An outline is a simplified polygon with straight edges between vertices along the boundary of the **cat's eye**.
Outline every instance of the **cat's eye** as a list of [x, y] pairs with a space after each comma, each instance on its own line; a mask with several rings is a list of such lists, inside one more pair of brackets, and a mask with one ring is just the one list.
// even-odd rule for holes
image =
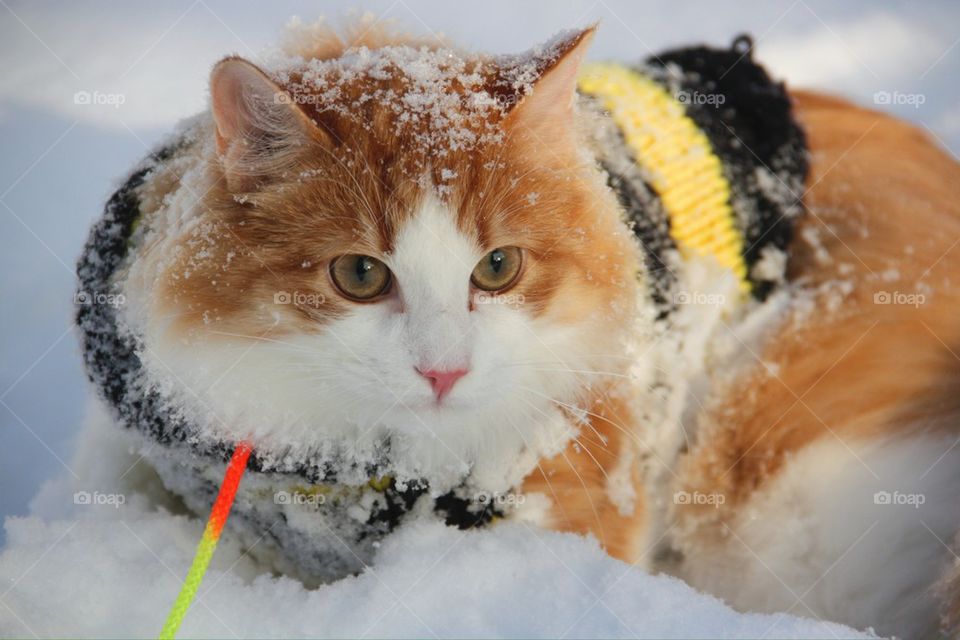
[[479, 289], [487, 291], [496, 291], [504, 289], [514, 283], [520, 272], [522, 264], [522, 250], [516, 247], [501, 247], [490, 252], [481, 259], [474, 269], [470, 279], [473, 285]]
[[348, 254], [335, 259], [331, 264], [330, 269], [331, 278], [336, 286], [346, 297], [356, 300], [364, 301], [373, 299], [387, 292], [391, 283], [391, 273], [388, 267], [381, 261], [370, 256], [357, 254]]

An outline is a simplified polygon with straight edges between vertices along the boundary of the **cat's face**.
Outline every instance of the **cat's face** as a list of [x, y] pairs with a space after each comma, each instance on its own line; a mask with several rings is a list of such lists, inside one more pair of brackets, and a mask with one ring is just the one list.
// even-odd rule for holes
[[579, 33], [532, 62], [464, 60], [439, 52], [400, 48], [321, 63], [301, 64], [270, 79], [244, 60], [227, 60], [215, 68], [212, 84], [216, 153], [207, 170], [214, 180], [197, 213], [197, 224], [176, 239], [175, 258], [163, 264], [152, 327], [147, 333], [146, 364], [190, 388], [213, 428], [234, 437], [252, 436], [261, 450], [335, 450], [362, 463], [383, 455], [386, 441], [395, 474], [430, 477], [438, 486], [470, 473], [515, 483], [535, 458], [560, 450], [570, 435], [572, 407], [588, 387], [601, 388], [626, 368], [624, 346], [635, 304], [636, 249], [593, 162], [578, 149], [573, 108], [575, 73], [586, 39]]

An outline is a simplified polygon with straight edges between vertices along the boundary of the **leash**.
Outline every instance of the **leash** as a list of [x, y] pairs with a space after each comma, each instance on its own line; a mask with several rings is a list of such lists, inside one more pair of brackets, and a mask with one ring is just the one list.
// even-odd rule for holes
[[168, 616], [160, 635], [160, 640], [174, 640], [176, 633], [193, 601], [215, 551], [222, 531], [227, 519], [252, 450], [251, 445], [247, 442], [240, 442], [234, 451], [225, 473], [224, 479], [212, 508], [204, 531], [186, 578]]

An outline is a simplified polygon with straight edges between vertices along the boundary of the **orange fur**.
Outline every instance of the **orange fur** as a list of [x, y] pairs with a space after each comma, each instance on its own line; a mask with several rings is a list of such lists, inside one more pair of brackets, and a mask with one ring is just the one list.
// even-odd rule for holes
[[[960, 262], [953, 245], [960, 232], [960, 166], [913, 127], [888, 116], [813, 94], [797, 93], [797, 112], [808, 133], [813, 164], [805, 201], [808, 208], [791, 248], [791, 278], [809, 289], [818, 289], [818, 307], [830, 308], [830, 296], [841, 300], [833, 312], [816, 312], [779, 332], [759, 358], [778, 372], [774, 376], [761, 364], [731, 383], [731, 391], [706, 418], [712, 428], [689, 460], [690, 472], [696, 486], [715, 486], [721, 476], [733, 499], [726, 508], [734, 508], [779, 468], [786, 455], [822, 437], [854, 438], [897, 433], [903, 429], [957, 429], [955, 417], [960, 414], [960, 362], [954, 354], [960, 344], [960, 326], [954, 318], [960, 290], [949, 278]], [[876, 304], [873, 297], [899, 289], [904, 293], [928, 291], [922, 284], [930, 286], [923, 305]], [[815, 230], [820, 246], [812, 247], [804, 239], [806, 230]], [[886, 281], [883, 275], [895, 268], [898, 281]], [[840, 282], [852, 284], [848, 294], [840, 291]]]
[[[481, 141], [473, 147], [452, 150], [421, 143], [432, 123], [425, 119], [398, 132], [398, 112], [376, 101], [366, 101], [358, 114], [355, 101], [377, 89], [401, 91], [407, 80], [401, 73], [380, 81], [367, 77], [347, 84], [336, 99], [351, 110], [347, 115], [335, 109], [318, 110], [316, 101], [301, 98], [298, 105], [316, 125], [309, 133], [310, 139], [284, 169], [283, 176], [243, 183], [245, 192], [238, 194], [225, 177], [204, 196], [205, 225], [184, 240], [180, 257], [166, 269], [162, 293], [172, 307], [187, 311], [178, 317], [179, 330], [204, 332], [212, 312], [220, 329], [255, 335], [274, 324], [269, 314], [252, 312], [258, 301], [268, 303], [277, 290], [295, 290], [322, 295], [326, 303], [320, 307], [290, 305], [296, 316], [285, 330], [317, 331], [325, 319], [344, 313], [350, 304], [337, 295], [325, 273], [332, 258], [349, 252], [381, 256], [390, 253], [395, 235], [431, 187], [420, 180], [426, 171], [439, 184], [441, 166], [456, 173], [446, 197], [457, 216], [458, 227], [488, 249], [509, 244], [524, 246], [531, 258], [516, 290], [536, 314], [550, 312], [573, 319], [613, 300], [621, 311], [610, 322], [623, 322], [632, 305], [628, 284], [636, 269], [637, 251], [618, 224], [615, 200], [603, 190], [595, 168], [581, 158], [572, 145], [544, 152], [542, 140], [555, 140], [570, 114], [561, 109], [539, 109], [533, 98], [508, 113], [502, 123], [470, 118], [456, 125], [470, 130]], [[281, 90], [300, 97], [307, 89], [295, 75]], [[505, 133], [504, 141], [482, 138], [492, 128]], [[557, 234], [555, 229], [589, 228], [585, 234]], [[478, 58], [472, 63], [478, 72], [489, 73], [491, 67]], [[583, 34], [569, 44], [568, 53], [583, 41]], [[538, 96], [545, 92], [548, 78], [538, 83]], [[335, 54], [339, 49], [325, 46], [324, 50]], [[560, 79], [572, 86], [573, 77]]]
[[[815, 311], [792, 320], [772, 337], [752, 367], [716, 392], [717, 401], [702, 418], [698, 443], [682, 463], [680, 486], [686, 490], [724, 494], [727, 503], [678, 508], [678, 525], [700, 544], [709, 545], [726, 535], [722, 525], [750, 506], [751, 496], [772, 482], [790, 456], [819, 440], [837, 438], [844, 443], [891, 437], [909, 437], [935, 431], [960, 432], [960, 324], [956, 319], [960, 288], [953, 278], [960, 264], [960, 166], [916, 128], [888, 116], [814, 93], [795, 92], [797, 116], [807, 131], [813, 165], [804, 200], [809, 211], [801, 221], [791, 248], [791, 279], [814, 294]], [[874, 298], [896, 293], [925, 296], [920, 304], [878, 304]], [[959, 609], [954, 598], [951, 621], [955, 626]]]
[[[918, 430], [955, 430], [960, 409], [960, 323], [954, 318], [960, 291], [950, 278], [960, 264], [960, 167], [915, 128], [889, 117], [815, 94], [796, 92], [796, 112], [809, 137], [812, 167], [804, 200], [809, 212], [801, 221], [790, 250], [791, 280], [815, 295], [818, 311], [786, 324], [758, 355], [777, 372], [757, 363], [714, 391], [715, 400], [702, 417], [696, 444], [681, 460], [679, 489], [726, 495], [724, 505], [690, 506], [678, 511], [678, 526], [708, 544], [720, 534], [719, 525], [747, 506], [755, 492], [773, 480], [791, 455], [824, 438], [856, 439], [917, 434]], [[582, 33], [551, 66], [542, 69], [538, 92], [500, 119], [468, 122], [478, 139], [492, 126], [505, 133], [505, 142], [482, 142], [469, 149], [449, 151], [415, 143], [426, 121], [397, 134], [397, 112], [373, 101], [354, 107], [361, 96], [375, 89], [401, 89], [404, 77], [357, 80], [336, 98], [352, 109], [350, 118], [335, 110], [311, 110], [309, 99], [296, 106], [317, 125], [283, 176], [256, 183], [239, 203], [226, 175], [205, 198], [207, 227], [184, 241], [179, 260], [166, 270], [162, 292], [181, 311], [178, 328], [210, 338], [204, 314], [214, 311], [216, 329], [257, 336], [273, 323], [252, 301], [268, 302], [277, 289], [315, 291], [331, 302], [318, 309], [290, 306], [289, 331], [320, 331], [325, 320], [346, 312], [350, 303], [338, 297], [325, 274], [329, 260], [348, 251], [386, 256], [399, 229], [426, 194], [420, 178], [425, 172], [438, 181], [436, 157], [456, 173], [446, 197], [461, 229], [487, 248], [517, 243], [532, 256], [518, 289], [536, 314], [552, 314], [562, 323], [615, 304], [600, 330], [621, 331], [633, 310], [637, 249], [615, 213], [617, 204], [570, 138], [569, 109], [552, 107], [588, 38]], [[649, 500], [636, 469], [626, 472], [637, 496], [633, 505], [613, 500], [610, 479], [634, 459], [642, 427], [631, 412], [629, 385], [610, 381], [585, 388], [583, 405], [589, 409], [576, 440], [560, 454], [541, 463], [522, 488], [552, 498], [546, 525], [561, 530], [593, 534], [612, 555], [634, 563], [642, 557]], [[310, 41], [300, 52], [319, 59], [335, 57], [357, 42], [372, 47], [413, 41], [363, 29], [344, 40], [329, 32]], [[874, 295], [895, 291], [926, 296], [919, 306], [875, 303]], [[296, 73], [279, 89], [297, 97], [306, 89]], [[611, 366], [608, 375], [623, 375], [625, 364]], [[953, 605], [951, 621], [960, 620], [960, 605]], [[486, 76], [489, 89], [495, 93], [495, 75]], [[212, 228], [219, 241], [203, 241]]]
[[[797, 115], [809, 135], [812, 167], [804, 199], [809, 211], [801, 221], [790, 250], [791, 279], [814, 294], [817, 311], [794, 319], [776, 333], [751, 367], [716, 390], [701, 423], [697, 445], [681, 459], [678, 489], [726, 496], [723, 505], [685, 505], [677, 511], [677, 526], [705, 546], [724, 536], [723, 525], [748, 506], [754, 492], [772, 482], [788, 457], [822, 438], [850, 440], [917, 435], [922, 431], [960, 431], [960, 327], [954, 311], [960, 302], [960, 284], [950, 281], [960, 264], [960, 166], [916, 128], [888, 116], [814, 93], [795, 93]], [[558, 529], [594, 534], [612, 555], [635, 563], [645, 551], [641, 542], [647, 523], [645, 493], [638, 483], [639, 508], [629, 516], [619, 513], [606, 491], [618, 448], [632, 444], [620, 424], [635, 434], [643, 432], [619, 406], [596, 408], [585, 433], [601, 436], [607, 447], [593, 446], [586, 436], [531, 475], [524, 489], [555, 495], [557, 505], [550, 521]], [[956, 630], [960, 620], [960, 568], [955, 567], [940, 586], [945, 596], [945, 627]], [[922, 305], [877, 304], [874, 296], [894, 293], [925, 295]]]
[[[643, 556], [647, 521], [646, 496], [643, 492], [635, 454], [639, 449], [634, 427], [636, 420], [624, 398], [617, 396], [616, 385], [603, 385], [606, 389], [594, 393], [586, 406], [588, 413], [579, 435], [562, 453], [541, 462], [524, 483], [523, 493], [535, 492], [552, 499], [551, 511], [545, 525], [559, 530], [593, 535], [609, 554], [630, 563], [638, 562]], [[611, 491], [619, 473], [626, 473], [625, 483], [634, 485], [635, 498], [631, 504], [621, 505], [613, 500]]]
[[[329, 260], [345, 253], [389, 254], [395, 235], [431, 188], [420, 180], [425, 171], [438, 183], [440, 166], [431, 160], [443, 156], [442, 167], [457, 173], [445, 198], [457, 215], [457, 226], [487, 250], [504, 245], [524, 246], [528, 254], [523, 277], [514, 290], [534, 314], [550, 314], [558, 324], [575, 323], [604, 309], [598, 335], [623, 335], [634, 311], [639, 253], [631, 234], [620, 222], [619, 207], [595, 166], [579, 152], [574, 135], [572, 100], [577, 68], [592, 29], [573, 37], [560, 57], [541, 69], [533, 96], [503, 97], [521, 103], [498, 120], [469, 120], [464, 124], [479, 138], [492, 127], [504, 135], [462, 150], [440, 149], [418, 143], [432, 124], [424, 120], [397, 134], [398, 111], [372, 100], [356, 111], [359, 98], [378, 89], [401, 92], [407, 80], [401, 73], [382, 80], [364, 77], [345, 84], [336, 101], [351, 108], [348, 115], [335, 109], [317, 109], [301, 76], [293, 74], [277, 89], [297, 98], [295, 107], [317, 125], [309, 130], [309, 140], [283, 168], [264, 175], [244, 174], [232, 182], [229, 162], [209, 167], [222, 178], [204, 197], [204, 225], [182, 240], [178, 258], [165, 268], [160, 291], [168, 309], [179, 311], [174, 330], [202, 340], [217, 340], [223, 333], [252, 336], [270, 333], [322, 331], [324, 322], [348, 311], [351, 303], [339, 297], [326, 275]], [[581, 403], [591, 411], [577, 441], [555, 458], [543, 461], [523, 489], [554, 498], [549, 521], [558, 529], [594, 534], [610, 553], [631, 562], [637, 558], [645, 512], [641, 493], [633, 505], [616, 505], [610, 497], [610, 479], [637, 448], [626, 396], [622, 387], [588, 378]], [[376, 30], [358, 29], [344, 38], [326, 30], [301, 45], [300, 54], [319, 59], [336, 58], [353, 46], [377, 47], [398, 44], [430, 45]], [[292, 305], [278, 309], [269, 304], [278, 289], [319, 294], [327, 301], [320, 307]], [[487, 90], [497, 95], [496, 68], [476, 58], [471, 67], [487, 75]], [[614, 360], [598, 377], [625, 376], [626, 360]], [[288, 321], [276, 328], [271, 312], [289, 313]], [[222, 157], [230, 155], [227, 142], [218, 131]], [[639, 472], [628, 470], [627, 483], [637, 483]]]

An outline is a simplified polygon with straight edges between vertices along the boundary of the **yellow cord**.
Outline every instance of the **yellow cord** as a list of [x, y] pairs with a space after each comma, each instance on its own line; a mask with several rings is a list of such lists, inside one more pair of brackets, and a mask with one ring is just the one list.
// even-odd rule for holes
[[192, 603], [209, 565], [217, 546], [218, 538], [214, 535], [212, 523], [208, 523], [197, 549], [193, 560], [180, 592], [168, 615], [167, 620], [159, 636], [159, 640], [174, 640], [176, 633]]

